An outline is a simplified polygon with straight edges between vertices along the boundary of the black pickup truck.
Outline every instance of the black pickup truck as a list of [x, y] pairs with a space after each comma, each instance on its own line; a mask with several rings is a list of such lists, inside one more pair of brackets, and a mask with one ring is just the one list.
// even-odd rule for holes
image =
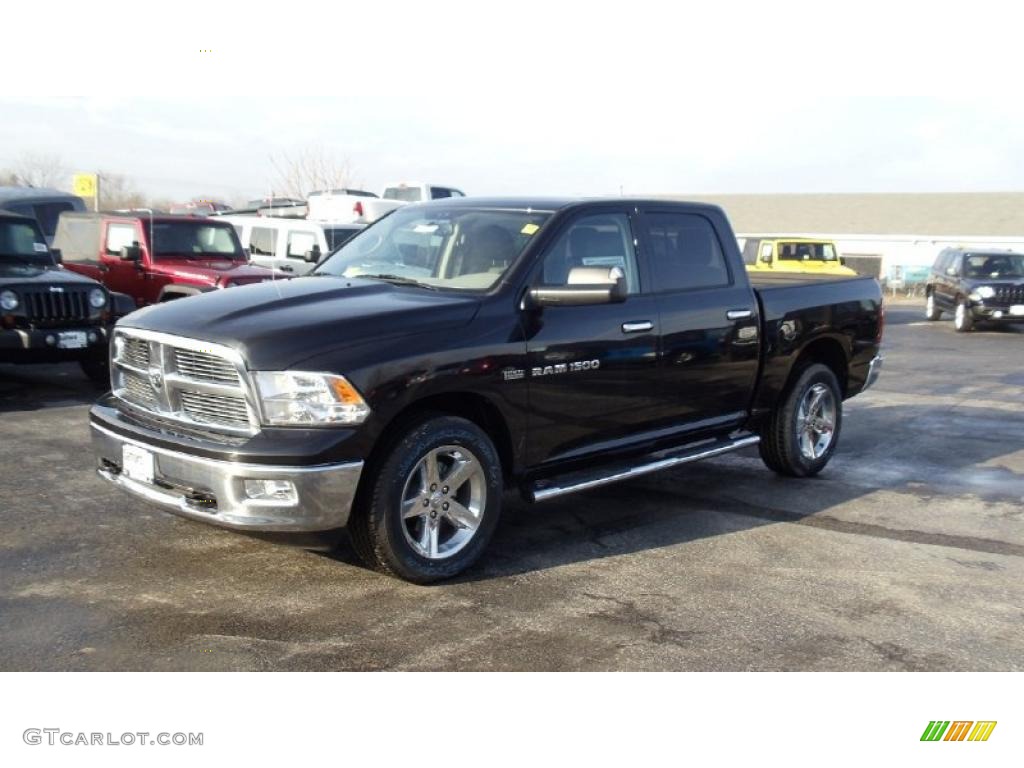
[[116, 317], [134, 308], [124, 306], [129, 297], [111, 293], [100, 283], [62, 268], [59, 262], [59, 252], [48, 248], [43, 232], [35, 219], [0, 210], [0, 363], [45, 363], [77, 361], [87, 375], [97, 383], [105, 386], [109, 380], [108, 363], [108, 336]]
[[652, 200], [464, 199], [405, 206], [355, 236], [307, 277], [211, 293], [136, 312], [116, 327], [112, 348], [112, 390], [90, 412], [99, 475], [139, 497], [189, 517], [229, 528], [270, 531], [320, 531], [347, 527], [356, 550], [372, 567], [419, 583], [451, 577], [479, 558], [498, 521], [504, 489], [517, 489], [529, 502], [543, 500], [758, 444], [767, 467], [790, 476], [810, 476], [822, 470], [837, 447], [844, 400], [867, 389], [878, 375], [884, 315], [880, 287], [874, 279], [769, 274], [752, 286], [724, 212], [713, 206]]

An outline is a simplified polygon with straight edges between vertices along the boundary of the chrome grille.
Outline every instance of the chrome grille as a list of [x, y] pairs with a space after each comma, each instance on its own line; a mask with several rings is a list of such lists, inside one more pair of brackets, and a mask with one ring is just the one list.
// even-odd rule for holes
[[235, 366], [230, 362], [210, 353], [179, 348], [175, 348], [174, 352], [177, 370], [180, 374], [197, 379], [213, 381], [230, 384], [238, 384], [239, 380], [238, 372]]
[[246, 422], [248, 418], [246, 404], [242, 397], [224, 396], [201, 393], [195, 393], [183, 391], [180, 396], [184, 413], [198, 423], [220, 425], [232, 425]]
[[1024, 303], [1024, 286], [999, 286], [995, 288], [995, 298], [997, 301], [1015, 304]]
[[240, 356], [233, 349], [191, 339], [153, 332], [130, 329], [117, 329], [112, 346], [112, 378], [114, 394], [134, 406], [170, 421], [237, 435], [252, 435], [258, 431], [258, 420], [251, 388]]
[[65, 289], [51, 291], [49, 286], [42, 290], [30, 290], [23, 293], [26, 314], [31, 323], [41, 325], [86, 321], [89, 317], [88, 291], [80, 289]]

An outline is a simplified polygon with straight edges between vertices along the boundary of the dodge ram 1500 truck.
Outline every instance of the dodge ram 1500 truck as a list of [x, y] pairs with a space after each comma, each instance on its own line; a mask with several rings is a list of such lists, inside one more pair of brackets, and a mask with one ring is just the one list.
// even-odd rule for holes
[[185, 516], [229, 528], [268, 531], [322, 531], [347, 527], [356, 551], [373, 567], [418, 583], [451, 577], [479, 558], [498, 522], [504, 488], [518, 489], [529, 502], [545, 500], [757, 444], [768, 468], [790, 476], [811, 476], [823, 469], [837, 448], [844, 400], [865, 390], [878, 377], [884, 314], [880, 287], [875, 279], [788, 275], [748, 276], [727, 219], [719, 207], [657, 200], [465, 199], [407, 205], [362, 231], [306, 277], [225, 291], [140, 310], [117, 325], [112, 345], [112, 390], [91, 409], [91, 429], [100, 475], [130, 493]]

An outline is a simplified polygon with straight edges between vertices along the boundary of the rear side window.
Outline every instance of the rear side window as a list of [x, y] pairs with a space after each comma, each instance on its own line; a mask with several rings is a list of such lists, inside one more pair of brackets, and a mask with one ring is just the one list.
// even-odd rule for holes
[[108, 225], [107, 233], [106, 252], [111, 255], [119, 255], [123, 247], [132, 245], [138, 240], [134, 224], [126, 224], [112, 223]]
[[557, 286], [568, 284], [570, 273], [576, 268], [621, 268], [626, 277], [629, 293], [639, 293], [639, 281], [636, 256], [628, 217], [624, 214], [602, 214], [585, 216], [574, 221], [555, 243], [545, 257], [542, 278], [544, 285]]
[[430, 193], [431, 199], [437, 199], [448, 198], [452, 196], [450, 189], [439, 187], [430, 187]]
[[253, 227], [250, 236], [249, 248], [252, 255], [271, 256], [276, 256], [277, 234], [277, 230], [271, 228], [261, 227]]
[[692, 214], [670, 213], [649, 213], [644, 216], [642, 225], [650, 253], [654, 284], [657, 291], [673, 291], [724, 286], [730, 284], [729, 276], [721, 246], [710, 222], [702, 216]]

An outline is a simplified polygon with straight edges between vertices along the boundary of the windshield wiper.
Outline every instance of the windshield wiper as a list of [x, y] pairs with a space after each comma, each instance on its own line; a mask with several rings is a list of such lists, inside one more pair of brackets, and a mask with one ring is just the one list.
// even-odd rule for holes
[[398, 275], [397, 274], [364, 274], [353, 276], [358, 278], [375, 279], [398, 285], [407, 285], [421, 287], [430, 290], [437, 291], [437, 287], [418, 281], [414, 279]]

